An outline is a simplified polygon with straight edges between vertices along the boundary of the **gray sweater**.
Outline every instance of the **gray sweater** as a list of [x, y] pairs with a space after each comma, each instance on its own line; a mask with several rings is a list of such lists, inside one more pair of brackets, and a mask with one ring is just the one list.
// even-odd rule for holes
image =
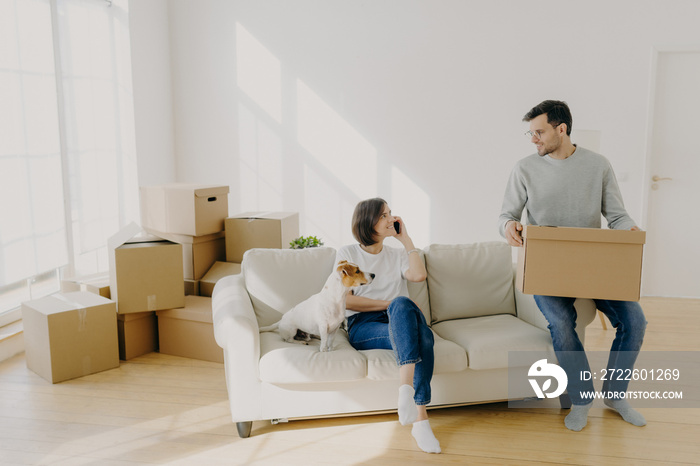
[[625, 210], [621, 194], [612, 168], [608, 160], [603, 156], [581, 147], [577, 147], [574, 153], [565, 160], [552, 159], [549, 155], [541, 156], [535, 153], [519, 161], [512, 171], [506, 190], [499, 219], [499, 230], [501, 235], [505, 237], [505, 224], [510, 220], [520, 221], [524, 207], [527, 213], [527, 223], [533, 225], [569, 227], [601, 228], [601, 213], [606, 219], [610, 229], [628, 229], [636, 225]]

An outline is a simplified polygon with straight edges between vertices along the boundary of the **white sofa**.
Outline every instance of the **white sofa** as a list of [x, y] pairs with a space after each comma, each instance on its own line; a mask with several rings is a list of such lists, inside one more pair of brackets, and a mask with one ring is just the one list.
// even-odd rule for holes
[[[337, 334], [332, 352], [319, 352], [318, 340], [310, 345], [283, 342], [277, 332], [259, 333], [259, 327], [274, 323], [292, 306], [320, 290], [334, 267], [336, 251], [330, 247], [297, 250], [253, 249], [245, 253], [241, 274], [223, 278], [216, 284], [213, 294], [213, 319], [216, 342], [224, 349], [225, 371], [231, 412], [241, 437], [249, 437], [252, 421], [285, 419], [397, 410], [398, 367], [390, 350], [356, 351], [349, 343], [344, 330]], [[524, 295], [515, 289], [511, 249], [505, 242], [487, 242], [461, 245], [431, 245], [422, 252], [428, 274], [426, 282], [409, 285], [410, 296], [421, 308], [435, 335], [435, 363], [430, 407], [489, 402], [532, 396], [532, 392], [513, 395], [508, 386], [508, 351], [541, 351], [553, 354], [547, 324], [531, 296]], [[585, 328], [595, 317], [595, 306], [591, 300], [577, 300], [577, 328], [583, 341]]]

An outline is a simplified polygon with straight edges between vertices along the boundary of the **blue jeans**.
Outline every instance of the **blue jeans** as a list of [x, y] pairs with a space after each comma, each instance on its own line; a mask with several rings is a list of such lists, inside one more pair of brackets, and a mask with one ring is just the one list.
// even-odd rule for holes
[[[580, 371], [590, 371], [589, 363], [582, 344], [575, 330], [577, 314], [574, 306], [575, 298], [534, 295], [535, 300], [539, 308], [549, 323], [548, 325], [559, 364], [568, 376], [568, 393], [573, 405], [589, 404], [591, 400], [584, 400], [581, 396], [582, 391], [594, 392], [593, 380], [581, 380]], [[647, 323], [641, 307], [637, 302], [606, 300], [595, 299], [594, 301], [598, 310], [605, 314], [616, 329], [616, 335], [612, 345], [607, 365], [607, 371], [632, 369], [641, 348]], [[624, 377], [605, 379], [602, 392], [622, 393], [627, 391], [629, 381]]]
[[358, 350], [381, 349], [393, 349], [398, 365], [415, 364], [414, 378], [413, 383], [415, 394], [414, 399], [417, 405], [427, 405], [431, 399], [431, 392], [430, 383], [432, 378], [434, 365], [434, 338], [431, 330], [428, 326], [420, 309], [409, 298], [399, 297], [393, 300], [386, 311], [361, 312], [348, 317], [348, 334], [351, 345]]

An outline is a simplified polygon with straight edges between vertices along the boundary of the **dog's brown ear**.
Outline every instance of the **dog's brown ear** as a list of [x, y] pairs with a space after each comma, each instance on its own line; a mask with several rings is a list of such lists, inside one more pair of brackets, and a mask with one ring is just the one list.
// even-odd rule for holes
[[340, 272], [343, 286], [348, 287], [352, 287], [354, 281], [352, 276], [354, 273], [354, 266], [349, 263], [345, 262], [345, 263], [339, 266], [337, 270]]
[[343, 260], [339, 262], [338, 263], [337, 271], [342, 273], [344, 275], [349, 275], [351, 271], [351, 267], [347, 261]]

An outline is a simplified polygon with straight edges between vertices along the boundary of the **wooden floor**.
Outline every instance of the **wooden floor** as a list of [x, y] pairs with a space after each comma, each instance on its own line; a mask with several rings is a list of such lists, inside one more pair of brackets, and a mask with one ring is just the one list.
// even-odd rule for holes
[[[410, 434], [410, 428], [399, 425], [394, 414], [297, 421], [276, 425], [256, 421], [250, 439], [240, 439], [230, 419], [222, 365], [152, 353], [121, 364], [120, 368], [53, 385], [27, 370], [23, 353], [0, 364], [0, 464], [85, 464], [94, 465], [159, 464], [232, 465], [245, 464], [364, 465], [455, 464], [700, 464], [700, 409], [672, 409], [650, 408], [641, 410], [649, 422], [642, 429], [626, 423], [610, 410], [592, 408], [587, 428], [577, 433], [566, 430], [562, 422], [567, 411], [556, 409], [509, 409], [505, 403], [431, 410], [431, 425], [442, 445], [442, 455], [429, 455], [419, 451]], [[649, 324], [644, 350], [700, 351], [700, 301], [648, 298], [642, 301]], [[589, 327], [586, 347], [591, 350], [608, 350], [614, 330], [603, 330], [598, 319]]]

